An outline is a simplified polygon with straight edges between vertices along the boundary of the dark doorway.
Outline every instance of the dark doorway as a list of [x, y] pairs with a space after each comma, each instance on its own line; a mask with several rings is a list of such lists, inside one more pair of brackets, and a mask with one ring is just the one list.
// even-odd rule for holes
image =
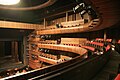
[[10, 69], [14, 68], [13, 69], [17, 67], [20, 67], [24, 65], [22, 62], [23, 62], [23, 55], [21, 54], [22, 52], [22, 42], [20, 41], [0, 41], [0, 69], [4, 69], [5, 70]]
[[11, 41], [5, 41], [4, 44], [5, 44], [4, 49], [5, 47], [4, 51], [5, 49], [5, 56], [10, 56], [11, 54]]

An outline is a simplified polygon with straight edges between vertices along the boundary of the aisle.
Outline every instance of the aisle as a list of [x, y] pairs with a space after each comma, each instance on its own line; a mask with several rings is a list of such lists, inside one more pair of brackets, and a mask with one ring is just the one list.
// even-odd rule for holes
[[115, 51], [111, 51], [110, 61], [109, 59], [109, 61], [101, 71], [91, 80], [115, 80], [113, 78], [117, 75], [118, 71], [118, 69], [120, 62], [120, 54], [119, 53]]

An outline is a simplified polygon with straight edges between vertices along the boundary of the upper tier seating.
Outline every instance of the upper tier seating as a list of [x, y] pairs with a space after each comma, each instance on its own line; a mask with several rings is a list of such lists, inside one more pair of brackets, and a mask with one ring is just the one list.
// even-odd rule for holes
[[119, 39], [116, 43], [115, 41], [115, 49], [119, 54], [120, 52], [120, 40]]
[[61, 44], [65, 45], [74, 46], [80, 46], [84, 44], [85, 42], [86, 44], [87, 39], [85, 38], [61, 38]]
[[103, 38], [96, 38], [95, 40], [98, 42], [104, 42], [111, 43], [112, 41], [112, 39], [106, 39], [106, 40], [105, 42]]
[[[89, 47], [88, 49], [92, 51], [94, 51], [96, 49], [103, 52], [105, 51], [108, 51], [110, 49], [110, 45], [108, 44], [105, 45], [103, 41], [102, 42], [98, 42], [98, 39], [96, 43], [96, 40], [95, 41], [88, 41], [84, 44], [84, 46], [83, 46], [84, 47], [84, 46], [88, 46], [86, 48]], [[94, 48], [96, 48], [94, 49]], [[101, 39], [102, 40], [102, 39]], [[102, 42], [103, 42], [103, 43]]]
[[103, 51], [104, 44], [102, 43], [91, 41], [89, 41], [84, 45], [93, 47], [101, 51]]
[[94, 52], [95, 50], [95, 48], [90, 46], [84, 46], [86, 45], [82, 46], [81, 47], [89, 50]]
[[61, 28], [74, 27], [82, 25], [88, 22], [88, 20], [86, 19], [83, 19], [79, 20], [71, 21], [58, 23], [56, 25], [48, 26], [47, 25], [46, 29], [52, 29]]
[[85, 24], [79, 26], [69, 27], [63, 28], [65, 27], [52, 29], [47, 30], [43, 29], [45, 30], [41, 30], [37, 31], [38, 36], [39, 35], [52, 34], [57, 34], [70, 33], [74, 33], [87, 31], [91, 28], [93, 28], [97, 26], [98, 24], [99, 26], [100, 20], [99, 19], [95, 19]]
[[82, 19], [82, 20], [70, 21], [66, 22], [62, 22], [61, 25], [64, 27], [62, 28], [70, 27], [74, 27], [82, 25], [88, 22], [88, 20], [86, 19]]
[[57, 44], [57, 40], [47, 40], [43, 41], [39, 41], [39, 43], [44, 44]]
[[118, 44], [120, 44], [120, 40], [118, 40]]

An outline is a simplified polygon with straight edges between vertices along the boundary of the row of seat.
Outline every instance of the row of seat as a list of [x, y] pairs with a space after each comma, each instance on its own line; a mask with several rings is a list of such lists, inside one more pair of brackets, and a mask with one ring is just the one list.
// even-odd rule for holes
[[57, 44], [58, 43], [57, 40], [46, 40], [44, 41], [39, 41], [39, 43], [44, 44]]
[[120, 74], [118, 74], [115, 78], [114, 80], [120, 80]]
[[45, 35], [52, 34], [50, 35], [55, 34], [59, 34], [68, 33], [72, 33], [81, 32], [89, 30], [89, 28], [92, 28], [97, 26], [98, 24], [99, 26], [100, 21], [99, 17], [98, 19], [94, 19], [87, 23], [79, 26], [71, 27], [61, 28], [53, 29], [45, 30], [41, 30], [37, 31], [37, 35]]
[[[104, 40], [103, 38], [96, 38], [95, 40], [98, 42], [104, 42]], [[106, 39], [105, 41], [111, 43], [112, 41], [112, 39]]]
[[79, 20], [71, 21], [65, 22], [57, 23], [55, 27], [54, 25], [52, 26], [47, 26], [46, 29], [52, 29], [61, 28], [74, 27], [82, 25], [88, 22], [88, 20], [86, 19], [83, 19]]
[[79, 47], [87, 41], [87, 39], [85, 38], [60, 38], [62, 39], [54, 40], [43, 40], [39, 41], [39, 43], [44, 44], [58, 44], [70, 46], [74, 46]]
[[30, 38], [29, 41], [36, 42], [40, 41], [40, 38]]
[[[38, 43], [45, 44], [57, 44], [58, 43], [57, 40], [50, 40], [40, 41], [38, 39], [34, 41], [38, 41], [40, 42]], [[101, 38], [97, 38], [93, 41], [96, 41], [92, 43], [100, 42], [96, 44], [98, 44], [98, 45], [102, 46], [104, 42], [104, 40], [102, 38], [100, 39]], [[81, 46], [77, 44], [72, 44], [66, 43], [68, 44], [62, 44], [64, 45], [77, 46]], [[106, 39], [105, 43], [106, 42], [111, 43], [112, 41], [112, 39]], [[120, 44], [120, 40], [119, 39], [117, 43]], [[102, 43], [102, 44], [101, 45], [101, 43]]]
[[55, 60], [48, 58], [40, 56], [38, 56], [38, 60], [42, 62], [46, 63], [50, 65], [53, 64], [51, 65], [57, 64], [57, 60]]
[[43, 53], [41, 52], [39, 55], [39, 56], [51, 59], [56, 60], [57, 60], [57, 56], [51, 54]]
[[106, 47], [106, 51], [107, 50], [111, 47], [107, 44], [109, 44], [113, 47], [110, 49], [116, 50], [119, 54], [120, 52], [120, 40], [110, 39], [106, 39], [106, 40], [105, 42], [103, 38], [97, 38], [93, 41], [104, 43], [105, 43]]
[[26, 72], [31, 70], [32, 69], [28, 66], [25, 66], [23, 67], [11, 69], [9, 69], [0, 73], [0, 80], [4, 80], [1, 78], [8, 77], [14, 75], [23, 74], [21, 73], [26, 73]]
[[[64, 44], [62, 45], [73, 46], [80, 47], [88, 49], [94, 52], [96, 48], [97, 49], [100, 51], [105, 51], [109, 50], [110, 46], [108, 46], [104, 47], [104, 43], [97, 42], [91, 41], [87, 41], [84, 45], [78, 44]], [[51, 58], [49, 56], [51, 55], [49, 55], [48, 58]], [[45, 58], [45, 55], [41, 55], [44, 56]], [[55, 59], [54, 57], [53, 59]]]
[[37, 45], [35, 44], [31, 44], [30, 46], [30, 50], [34, 50], [35, 51], [37, 49]]
[[80, 47], [82, 45], [80, 44], [63, 44], [61, 45], [73, 46]]
[[33, 69], [39, 69], [41, 66], [41, 64], [39, 60], [29, 60], [29, 66]]
[[92, 19], [94, 20], [90, 23], [89, 27], [94, 27], [98, 25], [100, 21], [100, 19]]
[[100, 43], [92, 41], [89, 41], [83, 45], [87, 46], [94, 47], [94, 48], [99, 50], [102, 51], [103, 51], [104, 45], [103, 43]]
[[95, 48], [90, 46], [83, 45], [82, 47], [81, 45], [81, 47], [89, 50], [94, 52], [95, 50]]
[[[34, 52], [34, 51], [28, 54], [32, 54], [29, 56], [32, 57], [28, 59], [31, 60], [35, 63], [38, 64], [40, 61], [51, 64], [54, 64], [66, 61], [72, 59], [71, 57], [60, 55], [60, 57], [58, 60], [57, 55], [54, 55], [50, 53], [41, 52], [45, 50], [47, 52], [49, 52], [49, 51], [45, 49], [43, 50], [44, 49], [40, 49], [39, 52], [35, 53]], [[33, 66], [33, 65], [32, 64], [32, 66]]]
[[[104, 43], [97, 42], [93, 41], [87, 41], [84, 45], [78, 44], [63, 44], [61, 45], [73, 46], [85, 48], [90, 50], [94, 52], [96, 49], [100, 51], [106, 51], [110, 49], [110, 45], [105, 46]], [[52, 57], [49, 57], [50, 55], [47, 57], [50, 58]], [[56, 60], [54, 57], [52, 58], [54, 59]], [[45, 58], [45, 55], [41, 55], [44, 56]], [[99, 38], [99, 40], [100, 40], [100, 39]], [[43, 40], [43, 42], [44, 42], [44, 41]], [[48, 40], [48, 42], [49, 42], [49, 41]], [[47, 44], [48, 44], [48, 43], [47, 42]], [[51, 44], [52, 44], [52, 43], [51, 42]]]
[[31, 41], [36, 38], [36, 34], [31, 34], [27, 36], [27, 41]]
[[110, 39], [106, 39], [105, 42], [103, 38], [97, 38], [93, 41], [104, 43], [108, 43], [115, 44], [120, 44], [120, 40]]
[[[58, 60], [57, 55], [54, 55], [55, 53], [54, 54], [42, 52], [39, 52], [39, 56], [51, 59], [56, 60]], [[63, 62], [64, 60], [65, 59], [69, 59], [67, 58], [71, 59], [69, 58], [71, 57], [67, 56], [60, 55], [60, 58]]]
[[61, 24], [63, 27], [64, 28], [69, 27], [73, 27], [82, 25], [88, 22], [88, 20], [86, 19], [80, 19], [82, 20], [70, 21], [66, 22], [62, 22]]
[[100, 52], [108, 51], [111, 47], [109, 44], [105, 45], [104, 44], [104, 43], [93, 41], [88, 41], [82, 46], [80, 46], [87, 49], [93, 52], [99, 51]]
[[120, 44], [120, 40], [119, 39], [117, 43]]
[[56, 58], [58, 57], [53, 55], [49, 54], [51, 55], [44, 53], [42, 53], [42, 57], [40, 53], [40, 57], [39, 55], [38, 60], [51, 64], [55, 64], [66, 61], [73, 59], [70, 57], [61, 55], [59, 59]]

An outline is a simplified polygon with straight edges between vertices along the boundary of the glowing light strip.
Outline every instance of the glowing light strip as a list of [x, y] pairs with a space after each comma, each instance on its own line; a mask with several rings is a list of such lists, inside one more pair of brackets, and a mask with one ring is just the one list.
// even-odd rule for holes
[[[0, 11], [1, 9], [8, 10], [34, 10], [44, 8], [49, 6], [55, 3], [57, 0], [48, 0], [48, 1], [42, 4], [36, 6], [28, 7], [19, 8], [13, 7], [4, 6], [0, 6]], [[0, 1], [4, 1], [2, 0], [0, 0]]]
[[0, 5], [14, 5], [20, 2], [20, 0], [0, 0]]

